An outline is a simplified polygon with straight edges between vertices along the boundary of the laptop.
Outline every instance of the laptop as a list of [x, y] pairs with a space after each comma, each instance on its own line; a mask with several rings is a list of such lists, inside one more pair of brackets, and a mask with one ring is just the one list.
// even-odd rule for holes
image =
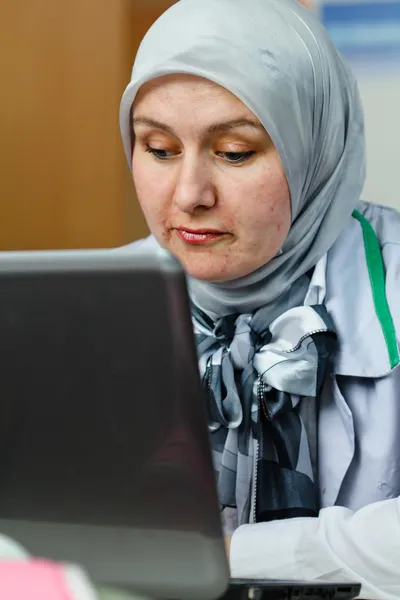
[[198, 372], [185, 275], [176, 261], [164, 251], [136, 255], [123, 251], [10, 252], [0, 254], [0, 359], [1, 381], [0, 452], [0, 532], [18, 541], [34, 556], [81, 564], [95, 583], [164, 599], [209, 600], [231, 594], [232, 598], [352, 598], [359, 593], [360, 585], [272, 581], [233, 581], [229, 578], [206, 421], [205, 399]]

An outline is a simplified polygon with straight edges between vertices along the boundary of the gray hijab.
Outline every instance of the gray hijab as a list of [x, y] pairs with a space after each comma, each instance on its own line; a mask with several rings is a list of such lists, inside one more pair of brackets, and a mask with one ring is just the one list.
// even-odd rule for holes
[[292, 222], [289, 234], [279, 254], [267, 264], [247, 276], [228, 282], [208, 283], [194, 280], [190, 281], [191, 295], [197, 306], [212, 315], [251, 312], [261, 307], [269, 307], [272, 313], [326, 252], [337, 238], [358, 201], [364, 182], [364, 150], [363, 113], [355, 79], [315, 16], [293, 0], [181, 0], [164, 13], [153, 25], [141, 43], [135, 62], [131, 80], [123, 95], [120, 111], [120, 124], [127, 160], [131, 162], [131, 135], [130, 116], [132, 104], [138, 90], [146, 81], [165, 74], [184, 73], [202, 76], [227, 88], [246, 104], [264, 125], [279, 152], [288, 182], [291, 195]]

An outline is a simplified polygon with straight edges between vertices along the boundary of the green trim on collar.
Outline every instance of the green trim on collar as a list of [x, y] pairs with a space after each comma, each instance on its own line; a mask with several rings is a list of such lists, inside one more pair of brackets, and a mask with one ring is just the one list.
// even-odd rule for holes
[[391, 370], [400, 363], [400, 358], [395, 329], [387, 300], [385, 288], [385, 270], [380, 245], [374, 230], [370, 223], [358, 210], [354, 210], [352, 216], [360, 223], [362, 230], [367, 264], [374, 304], [376, 314], [380, 323], [385, 340], [389, 358]]

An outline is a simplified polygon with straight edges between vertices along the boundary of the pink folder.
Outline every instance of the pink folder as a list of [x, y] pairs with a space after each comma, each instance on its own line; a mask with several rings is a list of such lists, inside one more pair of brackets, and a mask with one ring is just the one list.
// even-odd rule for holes
[[68, 589], [68, 585], [64, 576], [63, 566], [53, 563], [39, 560], [25, 561], [14, 561], [9, 560], [0, 562], [0, 596], [1, 600], [76, 600]]

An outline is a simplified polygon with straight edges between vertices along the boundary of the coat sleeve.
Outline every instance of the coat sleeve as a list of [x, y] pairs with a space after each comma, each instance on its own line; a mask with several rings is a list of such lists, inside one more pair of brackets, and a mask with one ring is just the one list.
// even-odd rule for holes
[[300, 518], [239, 526], [233, 535], [230, 552], [230, 564], [232, 577], [314, 580], [321, 579], [330, 582], [353, 582], [362, 584], [361, 599], [394, 600], [400, 598], [400, 498], [370, 504], [355, 513], [344, 507], [331, 507], [323, 509], [318, 518]]

